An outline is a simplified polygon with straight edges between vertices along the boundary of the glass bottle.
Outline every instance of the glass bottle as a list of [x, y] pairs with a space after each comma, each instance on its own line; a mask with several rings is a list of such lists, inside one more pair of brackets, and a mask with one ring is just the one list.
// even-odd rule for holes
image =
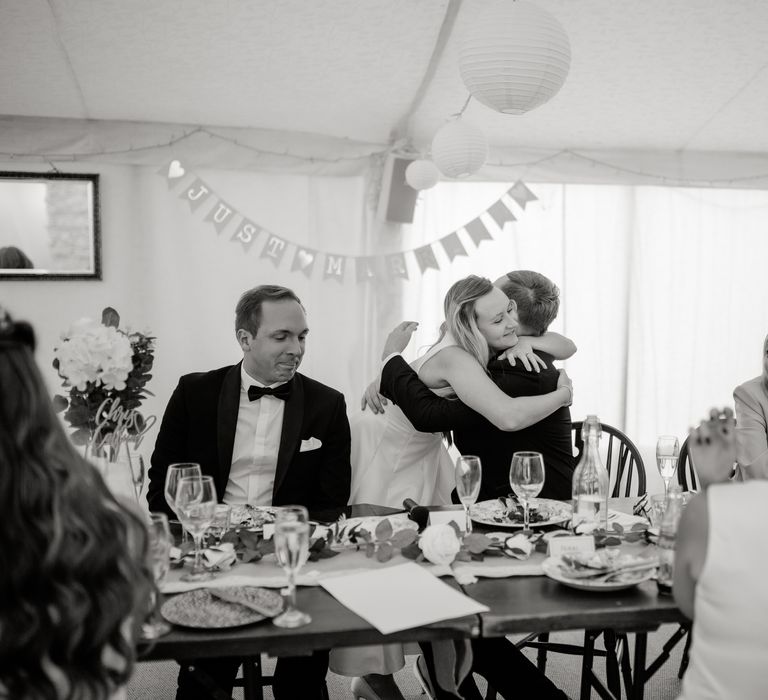
[[599, 452], [599, 440], [602, 428], [596, 415], [589, 415], [582, 425], [582, 438], [584, 442], [583, 454], [574, 472], [572, 483], [573, 515], [573, 529], [581, 527], [588, 532], [601, 527], [607, 530], [609, 479], [608, 472], [602, 463]]
[[659, 567], [657, 577], [657, 584], [659, 592], [663, 594], [671, 594], [674, 574], [674, 559], [676, 536], [678, 526], [683, 507], [683, 499], [680, 485], [670, 485], [666, 500], [664, 514], [662, 518], [658, 543]]

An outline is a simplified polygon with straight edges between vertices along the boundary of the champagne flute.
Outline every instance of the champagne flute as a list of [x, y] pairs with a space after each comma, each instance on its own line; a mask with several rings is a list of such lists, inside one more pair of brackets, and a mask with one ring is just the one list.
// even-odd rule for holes
[[213, 578], [213, 573], [206, 571], [202, 564], [202, 539], [205, 532], [213, 520], [217, 503], [216, 491], [212, 476], [194, 476], [181, 478], [178, 483], [175, 501], [177, 511], [183, 526], [192, 535], [195, 546], [195, 557], [192, 571], [182, 576], [181, 581], [204, 581]]
[[287, 628], [293, 628], [305, 625], [311, 622], [311, 616], [297, 609], [296, 604], [296, 574], [306, 561], [309, 553], [309, 531], [308, 514], [306, 508], [302, 506], [285, 506], [277, 509], [275, 523], [274, 538], [275, 554], [278, 562], [286, 572], [288, 579], [287, 606], [285, 611], [273, 619], [273, 623], [277, 626]]
[[524, 523], [523, 534], [530, 534], [529, 521], [529, 513], [530, 499], [536, 496], [542, 489], [545, 478], [544, 460], [540, 452], [515, 452], [512, 459], [509, 476], [510, 484], [514, 492], [523, 505], [524, 515]]
[[[192, 476], [202, 476], [201, 466], [198, 463], [186, 462], [184, 463], [176, 463], [170, 464], [167, 470], [164, 487], [164, 495], [169, 506], [176, 516], [176, 518], [180, 523], [180, 518], [175, 506], [175, 498], [179, 480], [182, 478]], [[182, 529], [182, 542], [187, 541], [187, 534], [186, 530]]]
[[149, 513], [148, 538], [150, 561], [157, 590], [153, 590], [151, 594], [151, 602], [152, 609], [148, 618], [142, 625], [142, 635], [144, 639], [155, 639], [169, 632], [171, 628], [167, 622], [159, 618], [156, 608], [156, 603], [158, 592], [164, 581], [169, 569], [169, 559], [172, 540], [167, 516], [163, 513]]
[[676, 436], [668, 435], [663, 435], [658, 438], [656, 446], [656, 456], [657, 466], [665, 488], [665, 501], [669, 490], [669, 484], [676, 471], [679, 457], [679, 444]]
[[479, 493], [481, 482], [482, 471], [480, 457], [472, 455], [466, 455], [458, 458], [456, 462], [455, 471], [456, 488], [458, 497], [464, 508], [466, 521], [466, 525], [465, 530], [467, 534], [472, 533], [472, 527], [470, 515], [470, 506], [475, 503]]

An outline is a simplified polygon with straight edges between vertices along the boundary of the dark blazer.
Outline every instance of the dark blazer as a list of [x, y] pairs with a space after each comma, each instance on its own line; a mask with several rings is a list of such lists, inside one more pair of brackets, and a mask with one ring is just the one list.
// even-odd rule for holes
[[[350, 430], [342, 393], [298, 373], [294, 376], [292, 393], [286, 402], [275, 476], [272, 504], [276, 506], [294, 504], [305, 505], [315, 519], [334, 520], [347, 504], [350, 493]], [[184, 375], [180, 380], [167, 406], [152, 456], [147, 497], [150, 511], [171, 512], [164, 497], [164, 482], [168, 464], [188, 461], [200, 463], [203, 474], [213, 475], [219, 499], [223, 497], [229, 477], [240, 400], [241, 376], [240, 364], [207, 372]], [[300, 452], [301, 441], [312, 437], [319, 439], [323, 444], [317, 449]]]
[[[516, 451], [536, 451], [542, 453], [545, 464], [545, 484], [539, 497], [563, 500], [571, 498], [571, 484], [574, 465], [571, 440], [571, 417], [568, 407], [562, 407], [537, 423], [519, 431], [501, 431], [482, 416], [459, 401], [439, 397], [421, 382], [417, 374], [401, 356], [393, 356], [382, 369], [380, 392], [397, 404], [416, 429], [425, 432], [453, 432], [455, 444], [461, 453], [479, 455], [483, 471], [479, 501], [509, 494], [511, 490], [508, 478], [512, 455]], [[535, 396], [556, 390], [558, 375], [549, 356], [539, 353], [548, 363], [548, 367], [539, 373], [526, 371], [519, 362], [514, 368], [506, 361], [492, 361], [489, 365], [490, 378], [509, 396]]]

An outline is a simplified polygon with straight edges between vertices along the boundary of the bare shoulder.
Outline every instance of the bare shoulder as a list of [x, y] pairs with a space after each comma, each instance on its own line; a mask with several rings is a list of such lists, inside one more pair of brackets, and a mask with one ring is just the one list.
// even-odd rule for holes
[[462, 348], [456, 345], [452, 345], [441, 349], [437, 352], [424, 363], [423, 368], [430, 364], [434, 367], [445, 369], [452, 368], [460, 368], [465, 369], [472, 366], [479, 368], [481, 367], [475, 358]]

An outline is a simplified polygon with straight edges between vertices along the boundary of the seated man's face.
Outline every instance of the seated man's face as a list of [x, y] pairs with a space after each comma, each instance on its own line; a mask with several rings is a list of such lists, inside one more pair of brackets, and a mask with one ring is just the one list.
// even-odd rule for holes
[[305, 341], [308, 330], [305, 314], [300, 304], [292, 300], [279, 301], [265, 301], [262, 305], [261, 323], [255, 336], [245, 330], [238, 331], [238, 337], [244, 353], [244, 366], [249, 375], [267, 385], [291, 380], [300, 365], [305, 349]]

